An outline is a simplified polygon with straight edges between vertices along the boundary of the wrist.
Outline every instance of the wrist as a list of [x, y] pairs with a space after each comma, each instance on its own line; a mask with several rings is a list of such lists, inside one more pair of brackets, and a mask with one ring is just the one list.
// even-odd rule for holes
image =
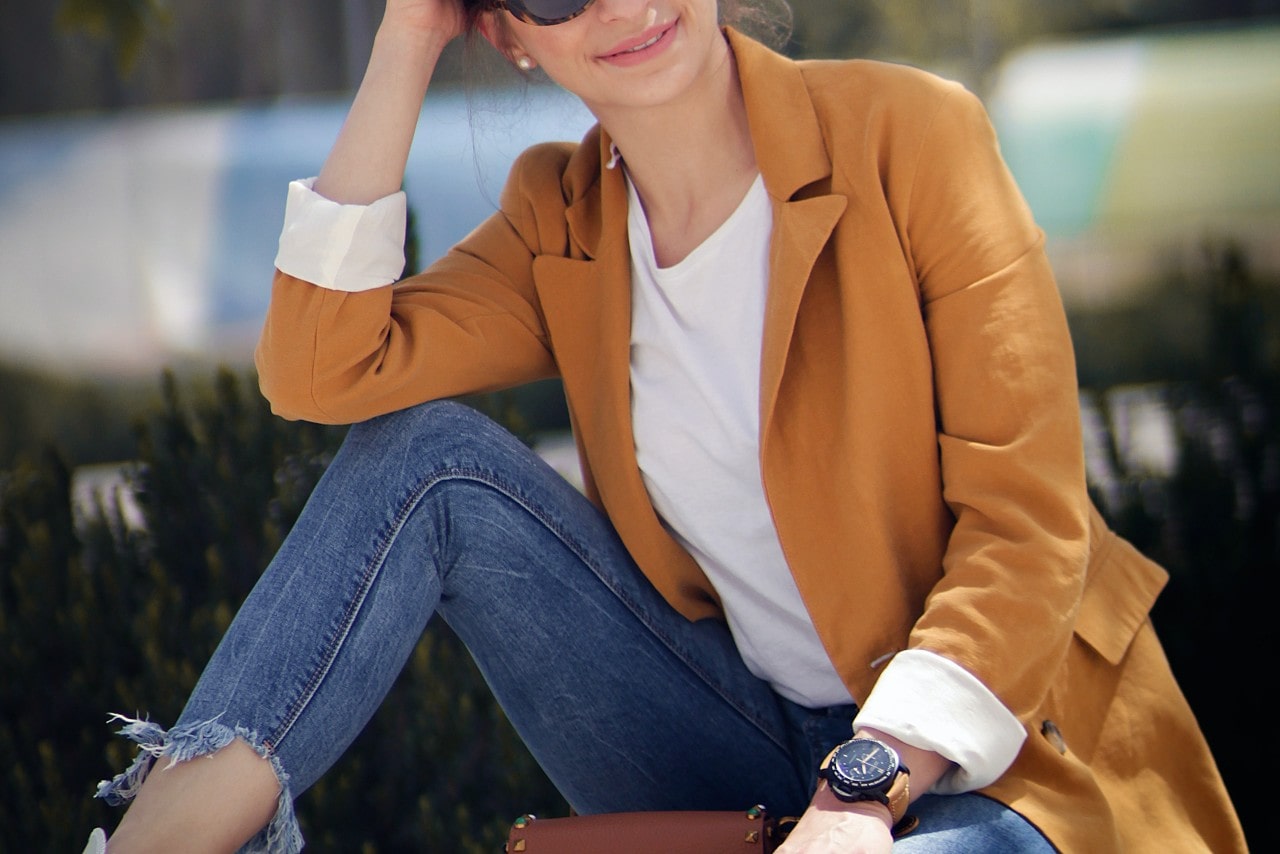
[[822, 811], [856, 814], [878, 819], [891, 831], [895, 824], [893, 815], [888, 805], [872, 800], [849, 802], [841, 799], [834, 794], [825, 780], [820, 780], [810, 805]]
[[910, 772], [893, 746], [876, 738], [859, 734], [832, 749], [820, 765], [818, 775], [825, 782], [833, 795], [842, 801], [854, 803], [870, 800], [886, 806], [895, 822], [902, 819], [910, 802]]
[[870, 727], [856, 727], [855, 735], [874, 738], [888, 744], [894, 748], [903, 763], [910, 768], [911, 778], [911, 791], [923, 794], [929, 791], [935, 782], [955, 767], [954, 763], [938, 753], [909, 744], [883, 731]]
[[838, 797], [830, 789], [825, 780], [820, 780], [810, 804], [810, 809], [820, 813], [831, 814], [857, 815], [881, 822], [892, 839], [898, 839], [914, 831], [919, 825], [919, 819], [911, 814], [906, 814], [896, 821], [894, 813], [888, 805], [877, 801], [868, 801], [848, 802]]
[[446, 31], [430, 27], [409, 26], [390, 19], [384, 19], [375, 33], [373, 45], [373, 55], [403, 55], [416, 64], [432, 67], [453, 37]]

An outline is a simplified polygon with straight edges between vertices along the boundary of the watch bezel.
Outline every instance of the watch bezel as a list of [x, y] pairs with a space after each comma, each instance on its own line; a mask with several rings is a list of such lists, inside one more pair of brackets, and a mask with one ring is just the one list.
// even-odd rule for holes
[[[901, 757], [893, 747], [877, 739], [862, 736], [853, 738], [841, 744], [832, 752], [824, 770], [824, 775], [836, 795], [860, 800], [868, 796], [878, 799], [884, 798], [902, 767]], [[870, 778], [853, 776], [845, 770], [840, 758], [855, 750], [866, 750], [870, 748], [885, 752], [891, 760], [887, 769]]]

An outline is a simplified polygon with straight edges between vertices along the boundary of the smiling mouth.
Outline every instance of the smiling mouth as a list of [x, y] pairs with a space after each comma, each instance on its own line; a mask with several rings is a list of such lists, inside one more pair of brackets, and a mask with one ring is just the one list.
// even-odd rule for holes
[[621, 57], [630, 55], [644, 51], [653, 47], [664, 40], [672, 31], [674, 27], [674, 21], [673, 23], [664, 26], [650, 38], [640, 43], [624, 49], [615, 51], [605, 56]]
[[638, 52], [654, 45], [667, 33], [664, 30], [645, 42], [628, 49], [618, 52], [621, 54], [626, 54]]

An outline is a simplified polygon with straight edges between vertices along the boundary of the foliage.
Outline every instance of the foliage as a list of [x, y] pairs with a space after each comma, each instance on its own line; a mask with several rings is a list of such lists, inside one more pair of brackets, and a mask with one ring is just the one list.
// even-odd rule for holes
[[1069, 307], [1068, 311], [1081, 385], [1096, 388], [1135, 383], [1159, 383], [1177, 379], [1196, 380], [1205, 385], [1231, 375], [1255, 382], [1276, 372], [1280, 363], [1280, 279], [1273, 273], [1265, 277], [1251, 271], [1246, 255], [1237, 243], [1227, 240], [1205, 240], [1195, 253], [1169, 253], [1158, 276], [1158, 282], [1139, 299], [1116, 300], [1100, 306]]
[[152, 381], [148, 379], [145, 389], [131, 381], [119, 380], [108, 383], [81, 378], [73, 379], [0, 364], [0, 468], [4, 468], [20, 454], [38, 455], [44, 447], [53, 444], [75, 465], [116, 460], [133, 452], [133, 436], [130, 418], [145, 409], [155, 395]]
[[[1161, 292], [1199, 293], [1197, 311], [1187, 313], [1178, 332], [1202, 343], [1199, 360], [1182, 379], [1148, 387], [1172, 421], [1175, 455], [1172, 473], [1163, 478], [1123, 453], [1116, 429], [1109, 430], [1106, 445], [1109, 468], [1118, 474], [1112, 501], [1098, 500], [1115, 529], [1170, 572], [1170, 582], [1151, 615], [1178, 679], [1209, 739], [1254, 850], [1273, 850], [1280, 838], [1267, 816], [1267, 794], [1252, 784], [1256, 774], [1256, 746], [1248, 728], [1239, 727], [1240, 709], [1257, 709], [1259, 667], [1256, 662], [1280, 646], [1274, 613], [1273, 577], [1280, 564], [1280, 357], [1275, 286], [1256, 281], [1239, 249], [1229, 244], [1208, 249], [1207, 274], [1197, 290], [1180, 280]], [[1106, 412], [1107, 391], [1093, 393]], [[1114, 428], [1114, 416], [1104, 420]]]
[[1241, 723], [1241, 711], [1251, 720], [1270, 665], [1262, 664], [1280, 645], [1274, 609], [1274, 576], [1280, 560], [1280, 389], [1275, 374], [1260, 381], [1231, 378], [1217, 384], [1181, 383], [1164, 388], [1162, 396], [1175, 421], [1178, 460], [1173, 476], [1165, 480], [1138, 469], [1123, 470], [1123, 496], [1107, 513], [1114, 528], [1170, 571], [1170, 583], [1157, 601], [1152, 617], [1177, 677], [1208, 738], [1248, 836], [1252, 850], [1275, 850], [1280, 836], [1268, 818], [1269, 798], [1256, 787], [1256, 740]]
[[59, 24], [69, 29], [81, 29], [110, 43], [115, 53], [117, 64], [123, 73], [129, 71], [138, 59], [147, 35], [158, 25], [166, 22], [168, 14], [164, 0], [62, 0], [58, 15]]
[[[260, 2], [212, 3], [201, 0], [59, 0], [56, 16], [47, 3], [0, 3], [0, 115], [315, 93], [349, 87], [359, 80], [383, 4], [374, 0], [317, 0], [289, 3]], [[1098, 0], [1053, 4], [1027, 0], [969, 0], [943, 3], [936, 0], [790, 0], [796, 22], [789, 52], [805, 56], [868, 56], [898, 59], [925, 65], [977, 85], [1003, 51], [1044, 35], [1171, 23], [1255, 18], [1280, 13], [1280, 0]], [[460, 70], [474, 70], [451, 49], [437, 79], [455, 78]], [[741, 0], [771, 19], [782, 0]], [[96, 37], [91, 44], [81, 36], [86, 32]]]
[[1277, 0], [1084, 0], [1080, 2], [1049, 4], [1024, 0], [965, 0], [940, 4], [934, 0], [870, 0], [852, 5], [843, 0], [793, 0], [796, 22], [792, 53], [807, 56], [871, 56], [907, 61], [951, 73], [973, 85], [981, 84], [996, 62], [1011, 49], [1038, 38], [1071, 33], [1128, 30], [1141, 27], [1250, 18], [1280, 12]]
[[[237, 607], [294, 520], [341, 437], [341, 430], [274, 419], [257, 393], [247, 393], [236, 376], [224, 371], [188, 405], [171, 375], [164, 378], [162, 406], [138, 431], [138, 462], [126, 472], [145, 517], [145, 534], [104, 501], [99, 520], [78, 520], [71, 508], [71, 470], [54, 450], [22, 459], [0, 478], [0, 712], [9, 725], [0, 730], [6, 797], [0, 800], [0, 822], [11, 850], [79, 850], [90, 827], [115, 821], [91, 796], [90, 784], [123, 769], [133, 757], [131, 744], [107, 737], [106, 712], [141, 713], [171, 724]], [[509, 819], [526, 811], [564, 811], [557, 794], [524, 750], [461, 645], [440, 620], [431, 625], [383, 707], [343, 761], [299, 801], [298, 812], [313, 851], [495, 851]]]

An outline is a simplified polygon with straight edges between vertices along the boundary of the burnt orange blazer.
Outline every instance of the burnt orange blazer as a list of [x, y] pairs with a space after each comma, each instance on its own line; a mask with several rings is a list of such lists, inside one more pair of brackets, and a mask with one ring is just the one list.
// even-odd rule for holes
[[[1147, 616], [1167, 574], [1109, 531], [1087, 497], [1072, 343], [1040, 233], [1001, 159], [981, 103], [960, 86], [913, 69], [865, 61], [793, 62], [730, 30], [759, 165], [774, 217], [761, 375], [761, 462], [767, 498], [789, 566], [829, 655], [855, 699], [869, 695], [884, 660], [900, 649], [923, 648], [953, 660], [980, 679], [1024, 723], [1029, 736], [1012, 768], [984, 792], [1020, 811], [1067, 852], [1241, 851], [1244, 837], [1207, 745], [1167, 666]], [[629, 267], [626, 190], [621, 170], [603, 169], [610, 139], [597, 127], [580, 144], [537, 145], [517, 160], [495, 214], [427, 271], [393, 286], [355, 294], [332, 291], [278, 273], [257, 357], [263, 391], [284, 417], [346, 424], [430, 399], [562, 378], [589, 496], [603, 507], [644, 572], [674, 607], [691, 620], [721, 617], [717, 596], [694, 560], [665, 532], [646, 494], [636, 463], [629, 412]]]

